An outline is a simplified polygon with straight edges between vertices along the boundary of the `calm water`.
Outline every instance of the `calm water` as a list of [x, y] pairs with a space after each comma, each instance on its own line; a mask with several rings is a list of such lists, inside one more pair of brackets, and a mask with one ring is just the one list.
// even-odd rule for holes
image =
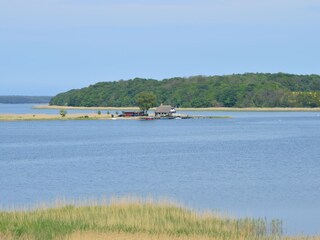
[[[232, 119], [175, 120], [141, 121], [50, 121], [0, 122], [0, 204], [2, 208], [20, 205], [33, 205], [39, 202], [51, 202], [59, 198], [82, 199], [129, 195], [140, 196], [166, 197], [176, 200], [199, 210], [206, 209], [218, 210], [235, 216], [274, 217], [283, 219], [285, 223], [285, 231], [290, 234], [303, 233], [320, 235], [320, 114], [311, 112], [271, 113], [243, 112], [239, 113], [217, 112], [196, 113], [196, 114], [231, 115]], [[30, 106], [13, 105], [9, 105], [12, 111], [27, 111]], [[0, 112], [3, 112], [4, 105], [0, 105]]]
[[[37, 105], [33, 104], [0, 104], [0, 114], [59, 114], [60, 111], [57, 109], [33, 109], [32, 107]], [[69, 110], [68, 108], [67, 113], [85, 113], [83, 114], [90, 113], [97, 113], [98, 110]], [[105, 113], [109, 112], [114, 114], [117, 111], [109, 110], [101, 110], [101, 113]], [[40, 105], [44, 105], [46, 104], [42, 104]], [[122, 111], [118, 111], [119, 113]]]

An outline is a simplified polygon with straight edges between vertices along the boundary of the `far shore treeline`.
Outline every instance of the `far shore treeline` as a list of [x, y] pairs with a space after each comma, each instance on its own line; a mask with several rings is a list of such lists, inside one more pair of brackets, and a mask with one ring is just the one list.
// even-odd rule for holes
[[19, 96], [10, 95], [6, 96], [0, 96], [0, 103], [5, 104], [18, 104], [35, 103], [49, 103], [52, 97], [50, 96]]
[[221, 76], [207, 76], [179, 77], [161, 80], [136, 78], [131, 80], [123, 80], [111, 82], [100, 82], [85, 88], [72, 90], [57, 95], [51, 99], [50, 105], [95, 107], [99, 106], [118, 107], [137, 106], [135, 99], [136, 95], [141, 92], [152, 92], [156, 97], [156, 104], [170, 104], [176, 107], [192, 107], [194, 108], [217, 107], [320, 107], [320, 75], [298, 75], [282, 73], [271, 74], [267, 73], [246, 73]]

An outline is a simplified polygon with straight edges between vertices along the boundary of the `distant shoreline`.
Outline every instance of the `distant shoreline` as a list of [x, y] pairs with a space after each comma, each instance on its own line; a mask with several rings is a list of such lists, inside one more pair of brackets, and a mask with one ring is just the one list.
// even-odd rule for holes
[[[176, 108], [177, 111], [225, 111], [230, 112], [237, 111], [242, 112], [240, 111], [255, 112], [320, 112], [320, 108], [266, 108], [238, 108], [218, 107], [212, 107], [208, 108]], [[65, 106], [61, 106], [51, 105], [53, 106], [45, 105], [39, 105], [32, 108], [37, 109], [63, 109], [70, 110], [74, 109], [75, 110], [137, 110], [140, 108], [136, 107], [77, 107]], [[153, 108], [149, 110], [153, 110], [156, 108]]]

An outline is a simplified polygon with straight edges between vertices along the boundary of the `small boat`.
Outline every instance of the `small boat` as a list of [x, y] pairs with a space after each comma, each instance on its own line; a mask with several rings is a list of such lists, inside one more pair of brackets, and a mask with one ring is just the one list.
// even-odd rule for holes
[[145, 118], [140, 118], [140, 120], [154, 120], [154, 118], [152, 117], [143, 117]]
[[171, 113], [176, 113], [175, 107], [174, 109], [173, 107], [168, 111]]

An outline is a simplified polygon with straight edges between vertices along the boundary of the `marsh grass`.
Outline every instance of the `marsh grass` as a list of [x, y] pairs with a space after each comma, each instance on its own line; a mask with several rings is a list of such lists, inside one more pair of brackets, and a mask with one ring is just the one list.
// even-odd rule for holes
[[162, 201], [131, 199], [119, 199], [110, 201], [75, 204], [75, 203], [70, 204], [60, 203], [52, 207], [41, 206], [33, 210], [26, 210], [4, 211], [0, 212], [0, 239], [24, 239], [28, 240], [53, 239], [82, 239], [78, 236], [83, 236], [83, 239], [115, 239], [111, 236], [119, 236], [116, 239], [182, 239], [186, 240], [191, 239], [267, 239], [281, 235], [281, 221], [275, 221], [270, 223], [262, 219], [234, 219], [220, 216], [216, 214], [208, 212], [204, 213], [199, 213], [168, 201]]

